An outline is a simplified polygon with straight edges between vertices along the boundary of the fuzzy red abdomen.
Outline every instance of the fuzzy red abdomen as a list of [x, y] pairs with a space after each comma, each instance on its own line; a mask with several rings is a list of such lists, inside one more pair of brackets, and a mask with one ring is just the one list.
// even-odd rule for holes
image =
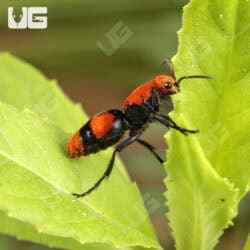
[[70, 157], [75, 158], [85, 154], [84, 149], [84, 147], [80, 136], [80, 132], [78, 130], [72, 137], [69, 141], [68, 144], [68, 152], [70, 156]]
[[112, 113], [104, 112], [106, 113], [103, 113], [93, 116], [90, 121], [90, 126], [92, 133], [97, 137], [95, 138], [99, 139], [105, 136], [109, 131], [112, 128], [115, 117]]
[[[89, 122], [90, 133], [98, 139], [105, 137], [105, 135], [109, 132], [112, 127], [115, 117], [112, 113], [105, 112], [105, 113], [98, 114], [92, 117]], [[88, 154], [88, 150], [86, 149], [85, 151], [84, 146], [84, 144], [82, 136], [80, 131], [77, 131], [68, 142], [68, 152], [70, 156], [70, 157], [74, 158], [79, 157], [79, 156]]]
[[95, 153], [108, 147], [118, 142], [124, 134], [125, 130], [123, 123], [124, 115], [121, 110], [108, 110], [108, 111], [95, 115], [83, 126], [81, 127], [79, 131], [75, 133], [69, 141], [68, 146], [68, 151], [70, 156], [75, 158], [81, 155], [86, 155], [90, 154]]

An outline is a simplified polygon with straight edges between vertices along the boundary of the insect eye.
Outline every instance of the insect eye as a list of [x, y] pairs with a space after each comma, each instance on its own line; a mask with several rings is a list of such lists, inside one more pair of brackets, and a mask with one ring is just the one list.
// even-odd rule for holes
[[168, 82], [164, 84], [164, 86], [166, 89], [170, 89], [172, 86], [172, 84]]

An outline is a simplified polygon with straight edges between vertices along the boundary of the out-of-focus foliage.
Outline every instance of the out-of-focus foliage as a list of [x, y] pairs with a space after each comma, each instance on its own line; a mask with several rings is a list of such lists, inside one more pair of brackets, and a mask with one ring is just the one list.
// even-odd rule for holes
[[250, 250], [250, 234], [247, 239], [246, 244], [244, 250]]
[[[178, 1], [172, 0], [159, 0], [153, 1], [149, 0], [121, 1], [110, 0], [102, 2], [95, 0], [55, 0], [51, 1], [45, 0], [29, 0], [25, 1], [25, 6], [48, 6], [48, 29], [44, 31], [22, 30], [7, 30], [7, 7], [15, 5], [17, 12], [20, 11], [20, 7], [24, 6], [24, 2], [7, 0], [0, 3], [1, 18], [0, 19], [0, 29], [5, 31], [1, 33], [0, 50], [8, 49], [13, 53], [29, 61], [48, 72], [58, 70], [76, 74], [80, 77], [103, 80], [99, 83], [109, 82], [121, 85], [132, 86], [156, 74], [160, 71], [160, 60], [171, 57], [175, 52], [177, 48], [176, 31], [181, 25], [182, 6], [188, 1], [182, 0]], [[96, 43], [101, 42], [104, 47], [111, 48], [111, 43], [106, 36], [111, 29], [117, 25], [120, 20], [131, 31], [132, 35], [110, 56], [106, 56], [101, 49], [98, 48]], [[118, 28], [117, 34], [123, 34]]]

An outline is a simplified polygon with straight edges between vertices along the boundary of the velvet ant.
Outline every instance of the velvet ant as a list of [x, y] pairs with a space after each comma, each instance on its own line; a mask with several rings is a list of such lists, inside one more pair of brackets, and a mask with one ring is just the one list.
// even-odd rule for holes
[[76, 158], [77, 157], [95, 153], [119, 142], [124, 135], [125, 131], [129, 130], [129, 137], [118, 144], [115, 147], [107, 168], [103, 175], [95, 184], [82, 194], [72, 194], [77, 198], [82, 197], [90, 193], [98, 187], [105, 178], [109, 177], [112, 171], [117, 152], [121, 151], [132, 143], [137, 142], [149, 150], [161, 164], [165, 161], [155, 152], [155, 148], [151, 144], [139, 138], [147, 128], [150, 122], [158, 122], [168, 128], [172, 128], [177, 130], [185, 135], [189, 133], [197, 133], [199, 130], [192, 130], [178, 126], [167, 114], [160, 113], [160, 101], [165, 98], [171, 110], [173, 106], [171, 95], [178, 93], [180, 90], [180, 84], [184, 79], [197, 78], [211, 78], [213, 77], [202, 75], [181, 76], [177, 81], [176, 79], [173, 66], [169, 61], [166, 60], [162, 63], [168, 63], [171, 73], [170, 75], [158, 75], [153, 79], [141, 85], [135, 89], [128, 95], [123, 104], [121, 110], [113, 109], [94, 115], [90, 119], [80, 130], [75, 133], [68, 143], [68, 150], [70, 157]]

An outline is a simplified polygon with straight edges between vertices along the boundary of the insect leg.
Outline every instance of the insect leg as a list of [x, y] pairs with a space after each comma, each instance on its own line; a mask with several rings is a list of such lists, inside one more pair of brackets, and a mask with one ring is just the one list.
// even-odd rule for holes
[[149, 143], [145, 141], [140, 139], [136, 139], [137, 142], [146, 148], [152, 153], [153, 153], [153, 154], [161, 164], [165, 161], [155, 152], [155, 147], [150, 144]]
[[180, 127], [171, 119], [172, 118], [167, 115], [163, 114], [160, 113], [159, 115], [165, 119], [166, 119], [170, 122], [174, 129], [175, 128], [179, 128], [183, 131], [185, 131], [189, 133], [198, 133], [199, 131], [198, 129], [194, 130], [192, 130]]
[[160, 103], [159, 98], [157, 94], [157, 92], [154, 88], [152, 91], [152, 105], [155, 109], [159, 110]]
[[154, 113], [159, 111], [160, 103], [159, 98], [157, 94], [157, 92], [154, 88], [152, 91], [151, 99], [151, 103], [150, 103], [147, 101], [142, 102], [147, 106], [147, 109], [148, 107], [150, 111]]
[[103, 175], [91, 188], [84, 192], [85, 193], [79, 194], [73, 193], [72, 195], [76, 197], [77, 198], [83, 197], [88, 194], [89, 194], [94, 190], [98, 188], [98, 187], [102, 182], [105, 178], [109, 177], [112, 171], [115, 160], [116, 153], [119, 152], [126, 147], [132, 143], [140, 136], [142, 132], [140, 131], [137, 132], [137, 133], [123, 141], [115, 147], [115, 149], [110, 160], [107, 168]]
[[184, 128], [179, 126], [167, 115], [161, 114], [156, 114], [154, 118], [159, 122], [165, 126], [169, 128], [172, 128], [177, 130], [185, 135], [188, 135], [188, 133], [197, 133], [200, 131], [198, 130], [192, 130]]

